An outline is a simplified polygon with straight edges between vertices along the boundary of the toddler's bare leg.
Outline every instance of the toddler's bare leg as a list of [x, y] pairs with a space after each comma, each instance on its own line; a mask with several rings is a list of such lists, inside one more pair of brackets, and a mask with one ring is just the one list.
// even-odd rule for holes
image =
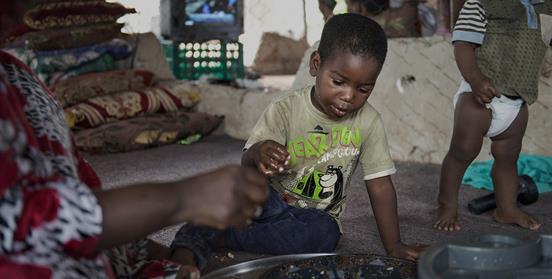
[[495, 193], [497, 208], [494, 213], [494, 218], [496, 222], [514, 224], [533, 230], [537, 230], [542, 226], [536, 219], [519, 209], [517, 205], [518, 176], [517, 167], [517, 162], [522, 145], [522, 140], [526, 128], [528, 117], [528, 112], [527, 105], [523, 105], [517, 117], [509, 128], [501, 134], [493, 138], [491, 149], [495, 161], [492, 170], [492, 176], [495, 187]]
[[462, 178], [466, 169], [479, 153], [481, 148], [484, 136], [488, 130], [491, 120], [491, 112], [476, 101], [472, 93], [464, 93], [460, 97], [456, 106], [454, 118], [454, 126], [453, 133], [449, 150], [442, 164], [438, 202], [438, 216], [433, 226], [436, 229], [448, 231], [456, 231], [461, 230], [457, 219], [458, 193]]

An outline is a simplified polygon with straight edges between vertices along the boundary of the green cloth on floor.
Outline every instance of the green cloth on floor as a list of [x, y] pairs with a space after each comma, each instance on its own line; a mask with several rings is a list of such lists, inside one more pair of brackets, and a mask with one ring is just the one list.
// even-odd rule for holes
[[[530, 176], [536, 183], [539, 193], [550, 192], [552, 191], [552, 157], [548, 156], [529, 155], [521, 154], [518, 161], [518, 174], [520, 175], [525, 174]], [[462, 183], [464, 185], [469, 185], [476, 188], [493, 191], [493, 184], [491, 176], [491, 171], [493, 160], [488, 161], [472, 163], [468, 168], [463, 178]]]
[[196, 142], [200, 140], [201, 138], [201, 134], [194, 134], [178, 141], [178, 143], [184, 145], [188, 145]]

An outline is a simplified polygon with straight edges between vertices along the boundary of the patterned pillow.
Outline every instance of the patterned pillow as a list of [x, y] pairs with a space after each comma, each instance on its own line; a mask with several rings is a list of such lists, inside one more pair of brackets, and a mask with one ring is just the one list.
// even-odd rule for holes
[[77, 48], [84, 47], [108, 41], [114, 38], [123, 36], [121, 29], [124, 25], [119, 23], [102, 23], [83, 26], [77, 26], [55, 29], [41, 30], [25, 33], [7, 42], [7, 48], [24, 48], [39, 51], [44, 51]]
[[86, 64], [70, 69], [70, 70], [52, 73], [37, 73], [39, 78], [47, 85], [51, 87], [55, 84], [63, 80], [73, 77], [89, 73], [100, 72], [112, 71], [117, 69], [114, 59], [108, 54], [104, 54], [98, 58]]
[[72, 119], [74, 123], [73, 128], [89, 128], [98, 126], [102, 124], [130, 118], [144, 114], [149, 114], [159, 112], [169, 112], [176, 111], [182, 108], [186, 109], [190, 109], [200, 101], [200, 94], [188, 91], [188, 86], [183, 83], [176, 81], [167, 85], [149, 87], [143, 90], [129, 91], [119, 93], [107, 96], [96, 97], [65, 109], [66, 119]]
[[64, 108], [84, 101], [96, 97], [108, 95], [123, 91], [128, 91], [141, 90], [152, 85], [154, 74], [145, 70], [116, 70], [113, 71], [93, 73], [77, 76], [58, 82], [51, 88], [59, 103]]
[[206, 113], [196, 112], [188, 112], [178, 111], [178, 112], [148, 115], [106, 124], [99, 127], [75, 132], [75, 137], [76, 143], [79, 149], [84, 151], [96, 153], [105, 152], [122, 152], [136, 150], [172, 143], [179, 139], [196, 135], [205, 136], [209, 134], [220, 125], [224, 117], [214, 116]]
[[102, 0], [96, 1], [75, 1], [51, 2], [38, 4], [31, 9], [25, 14], [24, 19], [25, 23], [30, 27], [34, 29], [52, 29], [66, 27], [99, 23], [115, 23], [120, 16], [131, 13], [136, 13], [135, 9], [127, 8], [120, 4], [116, 3], [108, 3]]
[[119, 60], [127, 58], [133, 54], [133, 46], [125, 40], [117, 38], [106, 42], [85, 47], [79, 48], [65, 49], [49, 51], [36, 51], [36, 71], [43, 73], [50, 73], [69, 70], [76, 67], [89, 63], [97, 59], [104, 54], [108, 54], [115, 60]]

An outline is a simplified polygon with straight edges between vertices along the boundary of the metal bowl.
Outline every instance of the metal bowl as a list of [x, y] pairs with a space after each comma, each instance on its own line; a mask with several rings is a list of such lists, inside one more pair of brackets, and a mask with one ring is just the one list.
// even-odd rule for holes
[[241, 278], [239, 279], [257, 278], [270, 269], [279, 265], [294, 261], [313, 258], [322, 256], [337, 255], [332, 253], [315, 253], [311, 254], [297, 254], [277, 256], [270, 257], [253, 260], [233, 265], [211, 272], [201, 277], [204, 279], [220, 279]]

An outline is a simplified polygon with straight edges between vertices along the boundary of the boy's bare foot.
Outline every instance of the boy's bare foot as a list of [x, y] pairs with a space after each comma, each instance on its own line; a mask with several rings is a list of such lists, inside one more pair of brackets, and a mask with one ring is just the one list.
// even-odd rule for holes
[[496, 209], [493, 214], [494, 219], [497, 223], [510, 224], [515, 224], [527, 229], [535, 231], [541, 228], [542, 224], [538, 222], [535, 218], [517, 208], [511, 212], [506, 212]]
[[437, 221], [433, 224], [433, 228], [440, 230], [449, 231], [459, 231], [461, 228], [458, 222], [457, 211], [457, 207], [449, 207], [439, 206], [438, 211], [438, 216]]

